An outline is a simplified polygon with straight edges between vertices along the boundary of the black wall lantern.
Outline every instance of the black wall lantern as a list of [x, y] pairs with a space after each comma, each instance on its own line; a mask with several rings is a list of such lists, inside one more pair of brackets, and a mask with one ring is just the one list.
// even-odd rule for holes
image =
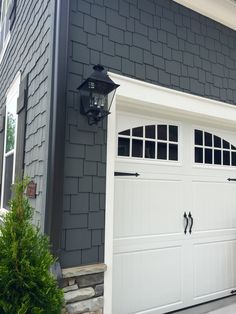
[[109, 77], [106, 72], [103, 72], [104, 68], [100, 65], [96, 65], [93, 67], [94, 71], [78, 88], [80, 92], [81, 98], [80, 110], [81, 114], [85, 115], [87, 116], [89, 125], [96, 124], [110, 113], [110, 109], [116, 90], [119, 86], [112, 81]]

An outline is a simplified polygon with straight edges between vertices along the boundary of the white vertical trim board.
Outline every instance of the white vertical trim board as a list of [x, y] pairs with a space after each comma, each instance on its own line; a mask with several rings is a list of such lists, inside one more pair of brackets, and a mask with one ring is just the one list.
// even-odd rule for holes
[[2, 50], [0, 52], [0, 65], [2, 61], [5, 53], [7, 49], [8, 43], [9, 45], [11, 35], [10, 32], [9, 32], [4, 42]]
[[105, 280], [104, 289], [104, 313], [112, 313], [112, 272], [113, 250], [113, 216], [114, 194], [114, 180], [116, 143], [116, 99], [114, 99], [111, 109], [111, 113], [108, 117], [108, 123], [107, 144], [107, 156], [106, 179], [106, 204], [105, 227], [105, 262], [107, 266], [107, 270], [105, 273], [104, 282]]
[[104, 314], [112, 314], [112, 273], [113, 251], [113, 223], [114, 201], [114, 177], [117, 136], [116, 126], [117, 118], [117, 110], [138, 113], [144, 116], [148, 113], [156, 112], [178, 118], [182, 120], [189, 119], [210, 125], [211, 123], [220, 127], [226, 127], [229, 129], [236, 130], [236, 106], [217, 101], [212, 100], [158, 86], [112, 73], [108, 73], [111, 79], [120, 86], [117, 90], [111, 109], [111, 113], [108, 117], [107, 142], [107, 163], [106, 186], [106, 207], [105, 230], [105, 262], [107, 265], [107, 272], [105, 273], [104, 292]]

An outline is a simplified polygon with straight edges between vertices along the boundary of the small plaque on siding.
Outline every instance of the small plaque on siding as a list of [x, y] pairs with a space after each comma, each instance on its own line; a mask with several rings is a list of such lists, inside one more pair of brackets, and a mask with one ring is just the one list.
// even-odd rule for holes
[[34, 198], [35, 200], [36, 196], [36, 191], [37, 185], [34, 181], [30, 181], [27, 187], [26, 194], [27, 197], [30, 198]]

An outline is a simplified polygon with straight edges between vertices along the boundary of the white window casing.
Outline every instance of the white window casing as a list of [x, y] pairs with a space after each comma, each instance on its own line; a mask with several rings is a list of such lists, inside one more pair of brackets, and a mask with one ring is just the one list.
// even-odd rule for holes
[[[21, 76], [19, 72], [15, 78], [13, 82], [7, 92], [6, 97], [6, 115], [5, 120], [6, 118], [5, 127], [5, 133], [3, 159], [3, 163], [2, 184], [1, 198], [0, 209], [0, 215], [4, 214], [7, 210], [4, 206], [4, 199], [5, 185], [6, 163], [6, 158], [12, 155], [13, 155], [13, 160], [12, 179], [12, 183], [14, 183], [15, 177], [15, 162], [16, 156], [15, 152], [16, 150], [17, 128], [17, 99], [19, 95], [19, 91], [20, 79]], [[7, 131], [8, 123], [7, 118], [9, 113], [13, 115], [14, 115], [15, 119], [14, 132], [14, 144], [7, 152]]]

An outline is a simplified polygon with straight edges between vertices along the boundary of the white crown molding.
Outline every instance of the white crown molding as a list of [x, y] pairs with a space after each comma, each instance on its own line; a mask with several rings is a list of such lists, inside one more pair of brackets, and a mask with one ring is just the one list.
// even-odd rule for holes
[[234, 0], [173, 0], [176, 2], [195, 11], [212, 19], [234, 30], [236, 30], [236, 1]]
[[236, 127], [236, 106], [227, 103], [206, 98], [164, 87], [152, 84], [117, 74], [110, 72], [108, 74], [113, 81], [121, 86], [116, 90], [116, 97], [121, 105], [125, 103], [125, 107], [132, 104], [132, 107], [144, 108], [146, 110], [159, 110], [163, 112], [170, 112], [183, 115], [187, 117], [203, 118], [210, 121], [214, 121], [221, 125], [225, 124], [234, 128]]

